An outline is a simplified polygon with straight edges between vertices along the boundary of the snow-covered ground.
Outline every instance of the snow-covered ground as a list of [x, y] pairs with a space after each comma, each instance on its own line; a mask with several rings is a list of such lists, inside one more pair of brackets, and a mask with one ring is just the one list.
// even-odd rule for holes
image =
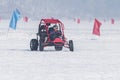
[[9, 33], [8, 30], [9, 20], [4, 20], [0, 21], [0, 80], [120, 80], [120, 28], [120, 21], [114, 23], [116, 24], [111, 24], [110, 21], [106, 22], [102, 22], [101, 31], [101, 36], [99, 37], [92, 35], [93, 23], [93, 21], [83, 21], [82, 20], [80, 24], [78, 24], [72, 20], [69, 20], [66, 19], [62, 20], [65, 26], [65, 34], [68, 40], [72, 39], [74, 42], [74, 52], [70, 52], [69, 49], [64, 48], [62, 51], [56, 51], [55, 52], [54, 47], [46, 47], [44, 52], [36, 51], [30, 51], [29, 45], [30, 41], [32, 38], [36, 38], [37, 29], [38, 27], [39, 21], [34, 21], [30, 20], [28, 23], [22, 22], [24, 21], [19, 21], [17, 25], [17, 30], [13, 30], [9, 29]]

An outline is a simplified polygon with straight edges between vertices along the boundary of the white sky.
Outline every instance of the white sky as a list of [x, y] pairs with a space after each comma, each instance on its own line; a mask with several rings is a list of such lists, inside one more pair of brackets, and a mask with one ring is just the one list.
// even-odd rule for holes
[[118, 0], [23, 0], [25, 1], [21, 0], [0, 0], [0, 14], [1, 14], [0, 16], [6, 16], [10, 15], [13, 9], [15, 8], [19, 8], [21, 12], [23, 15], [27, 15], [31, 17], [33, 17], [33, 14], [37, 19], [37, 17], [52, 16], [62, 16], [60, 17], [64, 16], [71, 17], [75, 16], [84, 17], [82, 18], [87, 17], [102, 17], [109, 18], [113, 17], [116, 18], [120, 18], [120, 11], [117, 9], [119, 9], [120, 1]]

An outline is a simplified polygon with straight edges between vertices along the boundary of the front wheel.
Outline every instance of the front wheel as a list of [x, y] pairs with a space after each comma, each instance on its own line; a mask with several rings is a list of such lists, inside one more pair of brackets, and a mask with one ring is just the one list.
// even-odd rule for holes
[[70, 51], [74, 51], [73, 41], [71, 40], [69, 40], [69, 47]]
[[32, 39], [30, 42], [30, 47], [31, 51], [36, 51], [38, 47], [38, 40], [36, 39]]

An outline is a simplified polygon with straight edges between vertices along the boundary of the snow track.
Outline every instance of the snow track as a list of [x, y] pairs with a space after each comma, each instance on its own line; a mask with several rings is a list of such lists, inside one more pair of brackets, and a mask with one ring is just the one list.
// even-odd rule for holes
[[[77, 24], [71, 20], [72, 21], [66, 20], [62, 20], [65, 25], [65, 34], [68, 40], [72, 39], [74, 41], [74, 45], [75, 51], [70, 53], [69, 49], [64, 48], [62, 51], [56, 51], [55, 52], [54, 47], [46, 47], [44, 52], [36, 51], [30, 51], [29, 44], [31, 39], [36, 37], [35, 33], [37, 32], [38, 25], [39, 21], [31, 21], [27, 23], [25, 23], [21, 21], [18, 23], [18, 27], [16, 31], [10, 30], [9, 29], [9, 33], [7, 33], [8, 27], [7, 22], [8, 24], [8, 21], [4, 21], [0, 23], [0, 75], [0, 80], [120, 80], [120, 49], [119, 51], [120, 43], [120, 36], [119, 38], [120, 32], [120, 26], [119, 28], [120, 23], [118, 21], [116, 24], [112, 25], [108, 22], [104, 23], [101, 27], [101, 35], [102, 36], [98, 37], [92, 35], [93, 22], [83, 21], [79, 24]], [[2, 27], [5, 26], [4, 28]]]

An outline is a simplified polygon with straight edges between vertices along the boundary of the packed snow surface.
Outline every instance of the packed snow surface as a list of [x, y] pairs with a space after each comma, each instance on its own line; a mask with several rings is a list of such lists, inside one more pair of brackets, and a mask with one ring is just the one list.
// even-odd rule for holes
[[100, 29], [101, 34], [100, 37], [93, 35], [92, 32], [94, 21], [86, 21], [82, 20], [78, 25], [74, 20], [62, 19], [61, 20], [65, 26], [65, 35], [68, 41], [69, 40], [73, 40], [74, 44], [74, 52], [69, 51], [69, 49], [65, 48], [64, 47], [62, 51], [55, 51], [54, 47], [45, 47], [45, 49], [43, 52], [37, 51], [30, 51], [30, 40], [36, 37], [39, 21], [34, 21], [30, 20], [29, 22], [19, 21], [17, 25], [17, 29], [15, 30], [9, 29], [9, 20], [4, 20], [0, 21], [0, 80], [120, 80], [120, 22], [116, 20], [115, 24], [111, 24], [110, 21], [102, 22], [102, 25]]

